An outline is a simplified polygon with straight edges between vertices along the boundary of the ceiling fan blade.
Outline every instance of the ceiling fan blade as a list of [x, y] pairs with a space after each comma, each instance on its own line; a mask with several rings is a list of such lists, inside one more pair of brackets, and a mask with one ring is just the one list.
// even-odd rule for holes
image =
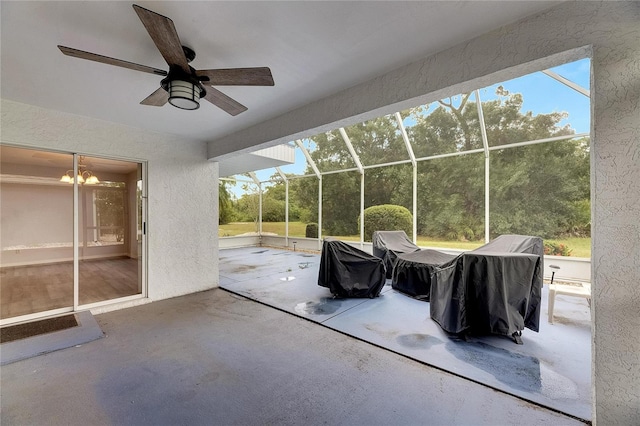
[[187, 75], [191, 75], [191, 71], [176, 30], [172, 20], [164, 16], [134, 4], [133, 7], [155, 44], [167, 63], [171, 66], [179, 66]]
[[274, 82], [271, 71], [268, 67], [256, 67], [252, 68], [213, 69], [209, 70], [196, 70], [197, 77], [207, 77], [209, 80], [202, 80], [203, 84], [216, 86], [219, 85], [231, 85], [254, 86], [274, 86]]
[[143, 105], [156, 106], [163, 106], [167, 103], [169, 96], [168, 92], [161, 87], [155, 91], [150, 95], [142, 101], [139, 103]]
[[206, 92], [205, 99], [223, 110], [233, 116], [235, 116], [247, 110], [247, 107], [246, 107], [228, 96], [212, 87], [207, 87]]
[[135, 70], [154, 74], [163, 76], [167, 76], [167, 72], [163, 70], [134, 63], [109, 57], [72, 48], [64, 46], [58, 45], [58, 47], [63, 54], [74, 57], [121, 67]]

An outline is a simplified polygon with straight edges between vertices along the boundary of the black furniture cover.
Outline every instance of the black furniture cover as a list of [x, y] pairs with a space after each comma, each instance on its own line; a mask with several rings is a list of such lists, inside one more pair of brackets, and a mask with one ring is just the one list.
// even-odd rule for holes
[[329, 288], [333, 295], [339, 297], [378, 297], [386, 281], [384, 264], [382, 259], [369, 254], [341, 241], [325, 239], [323, 243], [318, 280], [318, 285]]
[[431, 283], [431, 276], [434, 272], [435, 268], [448, 262], [455, 258], [456, 255], [444, 253], [436, 250], [425, 249], [414, 252], [398, 254], [396, 263], [393, 269], [392, 280], [392, 288], [418, 299], [428, 301], [430, 300]]
[[453, 333], [470, 332], [480, 334], [490, 333], [515, 336], [526, 327], [534, 331], [539, 331], [539, 324], [543, 266], [543, 241], [538, 237], [514, 235], [505, 235], [475, 250], [461, 254], [451, 261], [436, 268], [432, 276], [430, 308], [430, 315], [444, 330]]
[[386, 267], [386, 277], [391, 278], [394, 267], [396, 263], [397, 256], [402, 253], [409, 253], [418, 251], [421, 249], [410, 240], [404, 231], [374, 231], [372, 237], [373, 255], [383, 259]]

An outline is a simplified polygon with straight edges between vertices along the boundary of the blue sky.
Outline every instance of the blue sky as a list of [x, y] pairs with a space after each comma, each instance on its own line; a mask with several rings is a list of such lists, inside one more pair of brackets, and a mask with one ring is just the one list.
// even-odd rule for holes
[[[540, 72], [536, 72], [525, 76], [490, 86], [479, 90], [482, 101], [486, 101], [496, 99], [495, 90], [500, 84], [511, 93], [522, 93], [524, 102], [522, 111], [531, 111], [535, 114], [565, 111], [570, 115], [559, 124], [563, 125], [568, 124], [578, 133], [589, 132], [590, 124], [590, 103], [587, 97], [546, 75]], [[590, 89], [590, 59], [584, 59], [550, 69], [565, 78], [574, 82], [586, 89]], [[306, 161], [301, 151], [296, 148], [296, 164], [285, 166], [281, 169], [286, 173], [303, 174], [306, 166]], [[266, 180], [275, 172], [275, 168], [255, 172], [260, 180]]]
[[[546, 75], [540, 72], [525, 76], [479, 90], [482, 101], [495, 99], [495, 89], [500, 85], [511, 92], [523, 93], [523, 111], [531, 111], [535, 113], [546, 113], [564, 111], [569, 113], [568, 119], [560, 123], [562, 125], [570, 123], [572, 128], [578, 133], [589, 132], [590, 122], [590, 103], [587, 97]], [[578, 84], [586, 89], [590, 89], [590, 59], [585, 59], [550, 69], [554, 72]]]

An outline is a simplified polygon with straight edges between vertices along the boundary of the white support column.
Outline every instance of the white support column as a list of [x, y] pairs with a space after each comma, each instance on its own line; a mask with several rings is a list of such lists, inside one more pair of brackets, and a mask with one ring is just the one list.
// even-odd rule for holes
[[318, 180], [319, 189], [318, 194], [318, 249], [321, 250], [322, 246], [322, 184], [322, 176], [314, 161], [307, 150], [303, 145], [301, 140], [295, 140], [296, 145], [300, 148], [308, 163], [314, 172]]
[[413, 195], [412, 193], [413, 199], [413, 203], [412, 207], [413, 211], [413, 230], [412, 228], [413, 236], [413, 240], [414, 244], [417, 244], [417, 164], [413, 166]]
[[402, 118], [399, 112], [395, 112], [395, 117], [408, 153], [413, 167], [413, 188], [412, 199], [413, 203], [412, 208], [413, 221], [412, 228], [413, 235], [412, 237], [414, 244], [417, 243], [417, 163], [416, 158], [403, 123]]
[[480, 126], [485, 157], [485, 243], [488, 243], [490, 238], [490, 217], [489, 213], [490, 203], [490, 168], [489, 147], [487, 138], [486, 129], [481, 102], [478, 90], [475, 90], [475, 94], [478, 112]]
[[359, 228], [360, 236], [360, 248], [363, 249], [364, 247], [364, 221], [365, 199], [365, 177], [364, 172], [361, 174], [361, 178], [360, 209], [360, 230]]
[[256, 172], [248, 172], [249, 175], [258, 188], [259, 202], [258, 221], [259, 225], [258, 230], [259, 235], [262, 236], [262, 184], [255, 173]]
[[318, 178], [319, 191], [318, 192], [318, 250], [322, 250], [322, 175], [319, 175]]
[[344, 128], [340, 127], [339, 131], [346, 146], [358, 170], [361, 175], [360, 196], [360, 231], [359, 229], [360, 237], [360, 248], [364, 248], [364, 225], [365, 193], [364, 170], [363, 166]]
[[289, 182], [287, 179], [285, 182], [285, 244], [288, 248], [289, 244]]
[[258, 217], [259, 224], [259, 228], [258, 232], [261, 237], [262, 235], [262, 209], [263, 199], [262, 195], [263, 195], [262, 190], [262, 186], [261, 182], [258, 186], [259, 200], [259, 219]]
[[285, 246], [288, 247], [289, 245], [289, 181], [286, 176], [278, 166], [274, 167], [285, 183]]

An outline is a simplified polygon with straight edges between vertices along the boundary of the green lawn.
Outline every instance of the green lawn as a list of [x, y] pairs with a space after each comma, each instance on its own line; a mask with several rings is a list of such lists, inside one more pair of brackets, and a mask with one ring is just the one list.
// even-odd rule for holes
[[[458, 241], [436, 240], [426, 237], [419, 236], [417, 244], [423, 246], [469, 250], [482, 246], [484, 242], [464, 242]], [[560, 240], [546, 240], [552, 242], [565, 244], [572, 250], [571, 257], [590, 257], [591, 243], [591, 238], [568, 238]], [[246, 233], [256, 232], [256, 225], [251, 222], [234, 222], [219, 226], [219, 236], [234, 236]], [[263, 222], [262, 227], [263, 233], [272, 233], [283, 236], [285, 235], [285, 222]], [[301, 222], [289, 222], [289, 237], [305, 237], [305, 232], [306, 224]], [[338, 238], [349, 241], [359, 241], [361, 237], [357, 236], [341, 236]]]

